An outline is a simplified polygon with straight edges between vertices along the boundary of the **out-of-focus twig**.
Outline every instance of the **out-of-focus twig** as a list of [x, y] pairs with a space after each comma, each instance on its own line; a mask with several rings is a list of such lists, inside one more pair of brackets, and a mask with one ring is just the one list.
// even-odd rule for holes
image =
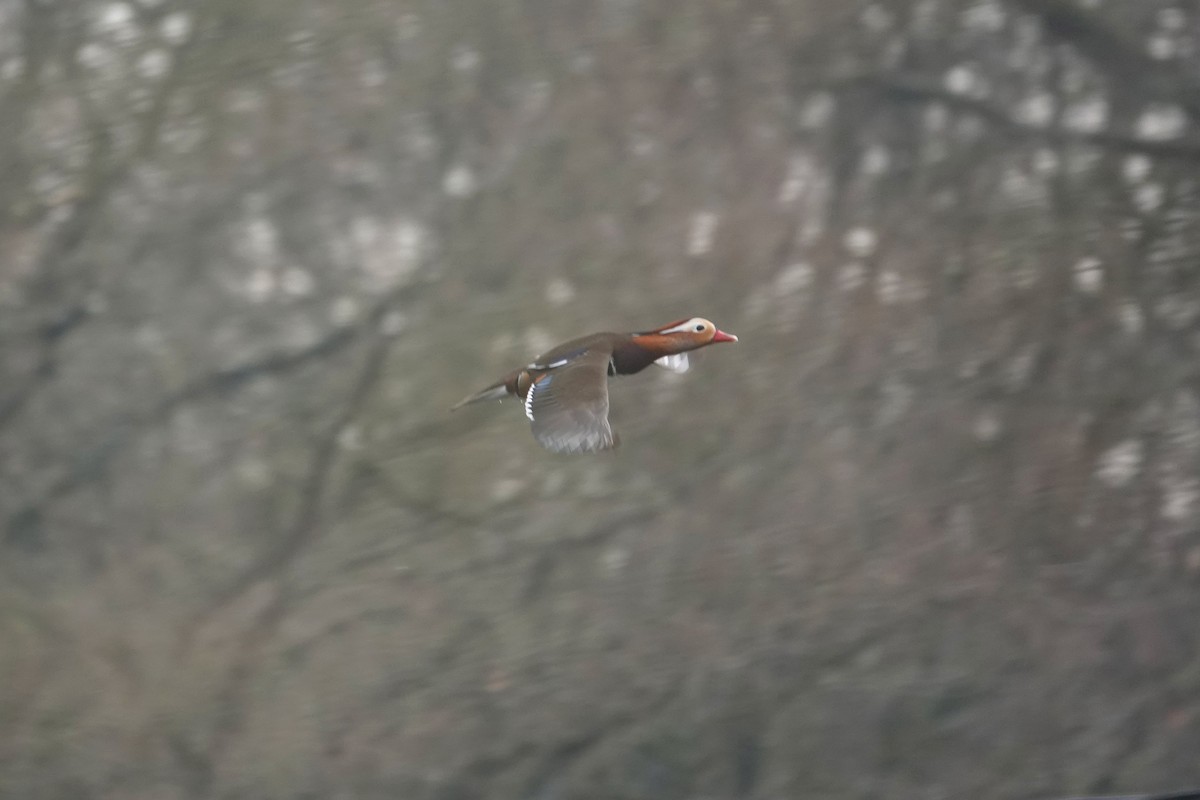
[[1127, 795], [1084, 796], [1067, 798], [1064, 800], [1195, 800], [1200, 798], [1200, 789], [1195, 789], [1170, 793]]
[[385, 297], [374, 306], [362, 325], [337, 328], [307, 347], [286, 351], [279, 351], [246, 363], [200, 376], [162, 399], [146, 410], [109, 424], [107, 433], [89, 446], [81, 448], [80, 453], [59, 478], [48, 487], [39, 498], [11, 514], [5, 522], [4, 537], [8, 542], [30, 544], [36, 540], [36, 530], [47, 506], [87, 485], [101, 475], [108, 464], [144, 432], [166, 420], [180, 408], [207, 398], [225, 396], [260, 378], [289, 373], [338, 354], [355, 342], [367, 331], [375, 331], [385, 314], [410, 293], [419, 291], [420, 287], [406, 287]]
[[36, 332], [36, 344], [38, 348], [37, 363], [30, 372], [28, 378], [12, 389], [7, 397], [0, 398], [0, 431], [6, 427], [19, 416], [28, 403], [41, 387], [52, 379], [56, 371], [57, 347], [64, 337], [84, 322], [88, 315], [87, 307], [82, 304], [73, 304], [43, 323]]
[[1001, 107], [983, 100], [947, 90], [932, 80], [913, 76], [873, 74], [853, 77], [835, 82], [825, 88], [835, 93], [860, 91], [873, 92], [882, 98], [903, 103], [938, 103], [955, 112], [974, 116], [1013, 137], [1044, 139], [1057, 142], [1086, 144], [1126, 153], [1137, 153], [1159, 158], [1183, 159], [1193, 161], [1200, 160], [1200, 138], [1187, 137], [1171, 140], [1153, 140], [1107, 131], [1088, 131], [1031, 124], [1015, 118]]
[[222, 710], [222, 720], [207, 747], [205, 758], [211, 761], [223, 748], [240, 726], [245, 714], [244, 696], [259, 654], [281, 622], [292, 599], [282, 579], [287, 570], [319, 530], [327, 485], [338, 458], [339, 440], [345, 428], [358, 414], [382, 374], [390, 341], [384, 334], [376, 332], [354, 385], [334, 420], [329, 424], [318, 441], [299, 495], [299, 503], [292, 520], [283, 533], [252, 565], [235, 578], [197, 618], [182, 642], [182, 655], [187, 656], [195, 633], [211, 618], [263, 581], [278, 579], [269, 598], [242, 636], [238, 653], [226, 676], [218, 701]]
[[1072, 48], [1100, 71], [1112, 79], [1114, 89], [1136, 94], [1139, 98], [1179, 104], [1194, 121], [1200, 121], [1200, 82], [1195, 73], [1170, 60], [1157, 60], [1146, 54], [1143, 50], [1111, 28], [1096, 14], [1065, 0], [1009, 0], [1013, 5], [1041, 20], [1046, 33]]

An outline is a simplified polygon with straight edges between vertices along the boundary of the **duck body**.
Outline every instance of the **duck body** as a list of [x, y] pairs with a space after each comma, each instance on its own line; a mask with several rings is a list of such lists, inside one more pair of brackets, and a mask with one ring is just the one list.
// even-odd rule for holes
[[619, 441], [608, 420], [608, 376], [634, 374], [654, 364], [679, 372], [689, 370], [687, 352], [719, 342], [736, 342], [738, 337], [721, 331], [707, 319], [694, 317], [641, 333], [596, 333], [568, 341], [540, 355], [525, 367], [515, 370], [500, 381], [460, 401], [451, 410], [473, 403], [512, 396], [522, 400], [535, 437], [543, 447], [555, 452], [590, 452], [614, 448]]

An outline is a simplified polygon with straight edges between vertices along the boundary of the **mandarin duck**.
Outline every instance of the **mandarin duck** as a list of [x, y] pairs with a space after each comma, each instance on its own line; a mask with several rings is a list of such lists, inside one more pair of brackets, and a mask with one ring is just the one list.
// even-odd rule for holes
[[676, 372], [685, 372], [689, 369], [688, 352], [719, 342], [736, 342], [738, 337], [720, 330], [707, 319], [692, 317], [652, 330], [636, 333], [597, 333], [571, 340], [550, 350], [491, 386], [467, 397], [452, 407], [452, 411], [469, 404], [492, 399], [500, 400], [510, 395], [521, 399], [534, 436], [543, 447], [554, 452], [581, 453], [614, 448], [619, 441], [608, 420], [609, 404], [607, 382], [608, 376], [635, 374], [653, 363]]

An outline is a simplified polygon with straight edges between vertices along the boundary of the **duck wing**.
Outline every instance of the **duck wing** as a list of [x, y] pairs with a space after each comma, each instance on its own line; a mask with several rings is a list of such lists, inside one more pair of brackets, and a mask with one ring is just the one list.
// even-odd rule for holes
[[529, 366], [530, 384], [524, 399], [525, 411], [531, 422], [532, 433], [542, 446], [554, 452], [579, 453], [612, 449], [618, 442], [608, 420], [609, 403], [607, 386], [609, 366], [612, 356], [612, 345], [596, 343], [561, 354], [555, 353]]

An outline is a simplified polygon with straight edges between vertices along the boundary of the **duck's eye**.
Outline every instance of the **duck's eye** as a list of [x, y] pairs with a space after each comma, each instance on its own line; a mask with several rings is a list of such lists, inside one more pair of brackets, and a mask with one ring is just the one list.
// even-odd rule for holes
[[702, 324], [697, 324], [694, 329], [697, 332], [702, 332], [705, 330], [705, 326]]

